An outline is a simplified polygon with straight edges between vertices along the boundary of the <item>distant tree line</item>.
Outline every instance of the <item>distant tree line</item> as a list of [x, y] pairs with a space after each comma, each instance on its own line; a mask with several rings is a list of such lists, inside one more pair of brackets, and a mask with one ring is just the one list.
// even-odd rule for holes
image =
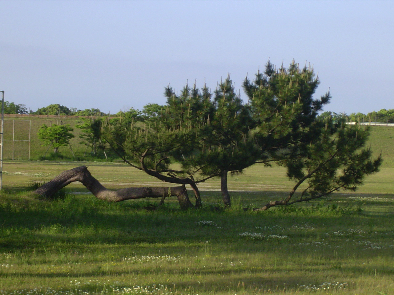
[[394, 123], [394, 109], [388, 109], [390, 110], [382, 109], [378, 112], [374, 111], [369, 113], [365, 115], [361, 113], [353, 113], [348, 116], [348, 120], [352, 122], [371, 122], [390, 123]]
[[[17, 104], [13, 102], [5, 101], [4, 104], [4, 114], [21, 114], [44, 115], [73, 116], [93, 117], [104, 116], [108, 116], [108, 115], [96, 108], [81, 110], [75, 108], [71, 108], [58, 104], [52, 104], [48, 106], [40, 108], [36, 111], [28, 111], [26, 105], [22, 104]], [[340, 116], [348, 122], [369, 122], [390, 123], [394, 123], [394, 109], [380, 109], [382, 110], [372, 112], [365, 114], [359, 112], [349, 114], [343, 113], [339, 114], [331, 112], [325, 112], [321, 114], [322, 117], [333, 116]], [[142, 110], [139, 110], [132, 108], [126, 111], [120, 111], [116, 114], [112, 114], [113, 117], [121, 117], [125, 119], [130, 119], [142, 121], [158, 116], [161, 110], [166, 107], [163, 105], [148, 103], [150, 104], [145, 105]]]
[[[83, 110], [79, 110], [75, 108], [69, 108], [65, 106], [58, 104], [52, 104], [48, 106], [40, 108], [36, 111], [28, 111], [27, 107], [23, 104], [16, 104], [13, 102], [4, 101], [4, 114], [28, 114], [37, 115], [70, 116], [82, 116], [89, 117], [108, 116], [110, 115], [103, 112], [96, 108], [87, 109]], [[145, 105], [141, 111], [133, 108], [125, 111], [120, 111], [116, 114], [112, 114], [111, 116], [116, 117], [121, 117], [125, 118], [142, 120], [158, 116], [160, 110], [165, 107], [158, 104], [148, 103], [150, 104]]]
[[41, 108], [34, 112], [31, 112], [31, 114], [40, 115], [48, 115], [69, 116], [104, 116], [105, 114], [98, 109], [96, 108], [87, 109], [83, 110], [78, 110], [75, 108], [69, 108], [65, 106], [58, 104], [52, 104], [48, 106]]
[[331, 112], [325, 112], [320, 115], [322, 116], [340, 116], [344, 118], [347, 122], [356, 122], [361, 123], [366, 122], [387, 123], [394, 123], [394, 109], [388, 109], [390, 110], [382, 109], [379, 111], [375, 111], [365, 114], [358, 112], [360, 113], [351, 113], [350, 115], [346, 114], [338, 114]]
[[4, 101], [4, 113], [7, 114], [28, 114], [28, 112], [27, 107], [23, 104], [15, 104], [14, 102]]

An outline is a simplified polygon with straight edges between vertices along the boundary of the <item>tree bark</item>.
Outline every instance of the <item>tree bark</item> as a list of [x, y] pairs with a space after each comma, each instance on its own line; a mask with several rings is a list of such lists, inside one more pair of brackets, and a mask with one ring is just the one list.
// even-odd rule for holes
[[227, 170], [223, 170], [221, 173], [221, 188], [222, 198], [225, 206], [230, 207], [231, 205], [231, 199], [230, 195], [228, 191], [227, 180], [228, 171]]
[[187, 209], [193, 207], [193, 206], [188, 197], [187, 191], [184, 185], [175, 187], [134, 187], [117, 190], [108, 190], [95, 178], [91, 175], [86, 166], [81, 166], [63, 172], [53, 179], [40, 187], [35, 192], [37, 195], [48, 198], [52, 196], [58, 191], [72, 182], [79, 181], [95, 196], [100, 199], [112, 202], [117, 202], [131, 199], [150, 198], [162, 198], [163, 203], [166, 196], [177, 196], [181, 209]]

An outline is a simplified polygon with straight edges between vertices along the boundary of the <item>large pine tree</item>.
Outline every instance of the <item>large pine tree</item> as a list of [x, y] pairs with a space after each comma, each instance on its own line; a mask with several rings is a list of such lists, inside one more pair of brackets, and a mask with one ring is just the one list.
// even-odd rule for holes
[[304, 183], [309, 184], [298, 201], [318, 198], [340, 189], [353, 189], [362, 183], [363, 176], [377, 172], [381, 159], [372, 160], [370, 151], [364, 148], [369, 133], [357, 126], [349, 127], [339, 118], [320, 118], [318, 114], [331, 97], [328, 93], [317, 99], [313, 98], [319, 82], [312, 68], [306, 67], [301, 68], [294, 61], [287, 69], [283, 67], [277, 69], [268, 61], [264, 73], [257, 73], [253, 82], [246, 78], [243, 86], [249, 101], [245, 105], [235, 90], [230, 77], [218, 84], [213, 95], [207, 87], [200, 89], [186, 85], [178, 96], [170, 86], [165, 89], [167, 103], [151, 118], [142, 122], [131, 122], [123, 123], [119, 120], [107, 123], [104, 134], [106, 139], [117, 153], [129, 164], [163, 181], [189, 185], [193, 188], [196, 198], [196, 206], [201, 206], [201, 199], [197, 184], [213, 177], [220, 177], [223, 200], [225, 205], [230, 206], [231, 202], [227, 187], [227, 173], [241, 172], [246, 168], [256, 163], [263, 163], [267, 165], [274, 163], [287, 167], [288, 176], [296, 182], [294, 189], [286, 199], [267, 204], [264, 209], [277, 205], [284, 205], [294, 202], [295, 191]]

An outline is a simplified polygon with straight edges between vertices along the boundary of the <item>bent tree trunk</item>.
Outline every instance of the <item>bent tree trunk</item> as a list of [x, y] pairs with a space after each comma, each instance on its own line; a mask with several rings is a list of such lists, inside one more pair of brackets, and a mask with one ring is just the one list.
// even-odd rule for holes
[[91, 175], [86, 166], [81, 166], [63, 172], [53, 179], [40, 187], [35, 192], [37, 195], [48, 198], [52, 196], [58, 191], [72, 182], [79, 181], [95, 196], [100, 199], [112, 202], [117, 202], [132, 199], [149, 198], [162, 198], [163, 203], [166, 196], [177, 196], [181, 209], [187, 209], [193, 207], [193, 206], [188, 197], [187, 191], [184, 185], [175, 187], [134, 187], [115, 190], [108, 190], [95, 178]]

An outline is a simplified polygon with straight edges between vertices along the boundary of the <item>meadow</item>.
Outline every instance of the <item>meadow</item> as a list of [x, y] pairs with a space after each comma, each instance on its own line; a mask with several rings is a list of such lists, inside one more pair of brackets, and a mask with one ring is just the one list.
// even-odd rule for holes
[[390, 142], [394, 133], [393, 127], [374, 127], [371, 136], [371, 146], [375, 152], [383, 154], [384, 162], [381, 172], [367, 178], [364, 185], [356, 192], [339, 192], [324, 200], [261, 212], [243, 211], [244, 207], [258, 207], [270, 200], [282, 198], [293, 186], [285, 177], [284, 170], [278, 167], [266, 168], [256, 165], [229, 179], [229, 186], [233, 199], [233, 208], [224, 210], [220, 201], [219, 182], [216, 178], [201, 185], [203, 208], [198, 210], [180, 211], [176, 201], [170, 198], [161, 207], [155, 199], [134, 200], [117, 203], [109, 203], [97, 199], [78, 183], [69, 184], [56, 201], [40, 200], [32, 196], [27, 189], [52, 178], [63, 171], [81, 165], [87, 165], [92, 174], [106, 187], [116, 189], [131, 186], [158, 185], [162, 183], [122, 163], [111, 162], [4, 161], [3, 188], [0, 199], [0, 294], [394, 294], [394, 202], [393, 198], [394, 154]]

